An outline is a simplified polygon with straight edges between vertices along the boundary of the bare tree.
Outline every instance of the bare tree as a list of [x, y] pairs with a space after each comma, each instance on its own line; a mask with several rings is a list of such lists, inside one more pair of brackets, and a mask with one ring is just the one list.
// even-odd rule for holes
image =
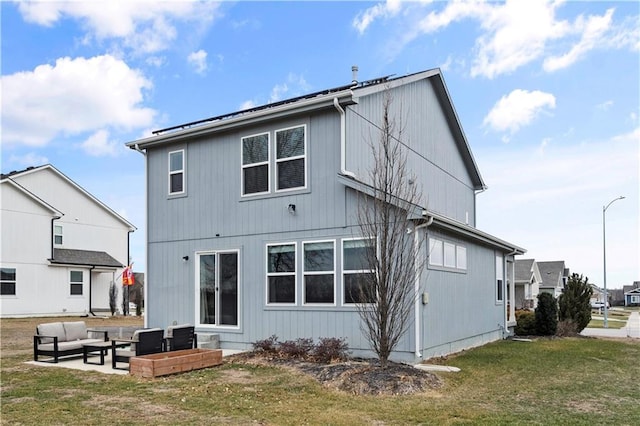
[[387, 90], [384, 98], [382, 122], [379, 128], [379, 140], [371, 143], [373, 163], [368, 173], [372, 190], [372, 196], [362, 195], [358, 203], [357, 220], [362, 236], [375, 237], [376, 243], [363, 252], [368, 265], [374, 273], [361, 274], [355, 297], [361, 322], [361, 328], [379, 359], [381, 366], [385, 369], [390, 355], [408, 329], [412, 319], [412, 310], [416, 299], [415, 280], [425, 264], [419, 251], [423, 241], [415, 238], [413, 231], [416, 210], [420, 211], [420, 191], [417, 187], [415, 176], [407, 168], [407, 158], [402, 142], [402, 129], [390, 115], [391, 97]]

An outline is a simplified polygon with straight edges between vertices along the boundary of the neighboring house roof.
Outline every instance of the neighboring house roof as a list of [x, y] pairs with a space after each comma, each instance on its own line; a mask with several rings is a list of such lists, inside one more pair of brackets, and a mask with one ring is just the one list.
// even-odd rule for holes
[[107, 253], [103, 251], [77, 250], [73, 249], [62, 249], [56, 248], [54, 251], [54, 258], [48, 260], [53, 264], [77, 265], [103, 267], [111, 267], [120, 268], [124, 266], [119, 262]]
[[65, 180], [79, 191], [112, 215], [118, 220], [125, 224], [131, 231], [138, 229], [133, 225], [109, 207], [61, 172], [50, 164], [40, 166], [34, 167], [29, 167], [23, 170], [17, 171], [13, 171], [7, 174], [2, 174], [1, 177], [3, 181], [6, 179], [13, 181], [14, 178], [31, 173], [35, 173], [47, 169], [51, 170]]
[[563, 283], [562, 278], [567, 275], [569, 270], [565, 268], [564, 261], [550, 261], [546, 262], [537, 262], [537, 263], [542, 281], [540, 285], [541, 288], [556, 287], [562, 286]]
[[533, 259], [517, 259], [515, 262], [515, 283], [521, 282], [530, 283], [533, 273], [533, 267], [535, 260]]
[[63, 213], [58, 210], [24, 187], [10, 178], [9, 175], [2, 174], [1, 176], [0, 183], [11, 186], [39, 205], [50, 211], [53, 215], [58, 216], [63, 216]]
[[395, 78], [387, 76], [325, 90], [294, 98], [179, 125], [152, 132], [155, 136], [127, 143], [128, 148], [139, 150], [190, 139], [217, 132], [227, 131], [236, 127], [257, 123], [295, 113], [307, 112], [327, 108], [334, 108], [334, 100], [343, 106], [358, 103], [358, 97], [368, 95], [424, 79], [429, 79], [432, 83], [463, 160], [468, 170], [475, 190], [487, 189], [483, 181], [442, 76], [440, 69], [437, 68]]
[[640, 294], [640, 288], [635, 288], [631, 290], [624, 293], [625, 295]]

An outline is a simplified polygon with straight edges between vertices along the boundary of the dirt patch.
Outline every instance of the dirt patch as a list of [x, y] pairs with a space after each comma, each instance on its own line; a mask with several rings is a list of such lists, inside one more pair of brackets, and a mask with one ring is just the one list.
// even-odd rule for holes
[[266, 356], [258, 352], [250, 352], [231, 357], [230, 361], [242, 363], [276, 366], [287, 368], [312, 377], [325, 386], [351, 394], [360, 395], [409, 395], [419, 393], [423, 393], [442, 387], [442, 382], [435, 374], [404, 364], [389, 362], [387, 368], [382, 368], [376, 360], [352, 360], [338, 363], [324, 364], [303, 361], [295, 359], [286, 359]]

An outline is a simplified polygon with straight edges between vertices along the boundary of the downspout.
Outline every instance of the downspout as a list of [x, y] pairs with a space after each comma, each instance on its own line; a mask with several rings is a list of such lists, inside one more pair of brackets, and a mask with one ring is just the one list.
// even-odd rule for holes
[[61, 216], [54, 216], [51, 220], [51, 260], [55, 259], [54, 258], [54, 246], [55, 242], [54, 225], [54, 221], [57, 220], [61, 219]]
[[95, 268], [95, 265], [89, 269], [89, 313], [94, 316], [96, 316], [96, 315], [92, 310], [92, 272]]
[[146, 152], [140, 149], [137, 143], [132, 148], [141, 154], [145, 157], [145, 272], [144, 270], [145, 276], [143, 290], [144, 308], [145, 306], [143, 317], [144, 320], [143, 325], [145, 328], [148, 327], [148, 308], [147, 310], [148, 302], [147, 304], [148, 296], [148, 287], [149, 283], [148, 276], [148, 255], [147, 248], [149, 231], [148, 230], [148, 201], [147, 190], [148, 186], [147, 165]]
[[333, 99], [334, 106], [340, 114], [340, 157], [340, 168], [341, 174], [354, 178], [355, 178], [355, 174], [352, 172], [346, 170], [346, 114], [344, 109], [340, 105], [337, 97]]
[[[415, 333], [415, 356], [421, 359], [422, 355], [420, 351], [420, 305], [421, 301], [419, 296], [420, 288], [420, 274], [419, 265], [417, 261], [414, 265], [415, 283], [414, 282], [415, 309], [415, 327], [414, 325]], [[419, 230], [423, 228], [425, 229], [433, 223], [433, 215], [427, 221], [427, 222], [414, 227], [414, 245], [416, 252], [416, 260], [419, 253]]]

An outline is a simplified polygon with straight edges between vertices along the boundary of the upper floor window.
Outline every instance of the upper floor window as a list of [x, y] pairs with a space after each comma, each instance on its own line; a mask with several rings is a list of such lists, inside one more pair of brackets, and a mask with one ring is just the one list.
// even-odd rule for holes
[[309, 304], [317, 303], [328, 304], [333, 304], [335, 299], [335, 243], [332, 241], [321, 241], [319, 242], [307, 242], [303, 243], [303, 249], [304, 259], [303, 263], [304, 269], [304, 303]]
[[275, 132], [276, 142], [276, 150], [277, 184], [276, 188], [278, 191], [306, 187], [306, 130], [306, 125], [280, 130]]
[[16, 295], [16, 268], [0, 268], [0, 295]]
[[60, 225], [55, 225], [54, 228], [54, 243], [57, 245], [62, 245], [63, 243], [63, 227]]
[[70, 295], [83, 295], [83, 271], [70, 271]]
[[267, 304], [296, 304], [296, 243], [289, 244], [269, 245], [267, 247]]
[[345, 304], [363, 303], [374, 303], [376, 295], [373, 287], [374, 283], [375, 266], [373, 262], [375, 258], [370, 251], [375, 250], [375, 240], [370, 238], [362, 239], [343, 240], [343, 276], [344, 298], [343, 300]]
[[269, 133], [255, 135], [242, 138], [242, 195], [268, 193], [269, 191]]
[[184, 174], [185, 170], [184, 157], [184, 150], [177, 151], [169, 152], [169, 195], [184, 193]]

